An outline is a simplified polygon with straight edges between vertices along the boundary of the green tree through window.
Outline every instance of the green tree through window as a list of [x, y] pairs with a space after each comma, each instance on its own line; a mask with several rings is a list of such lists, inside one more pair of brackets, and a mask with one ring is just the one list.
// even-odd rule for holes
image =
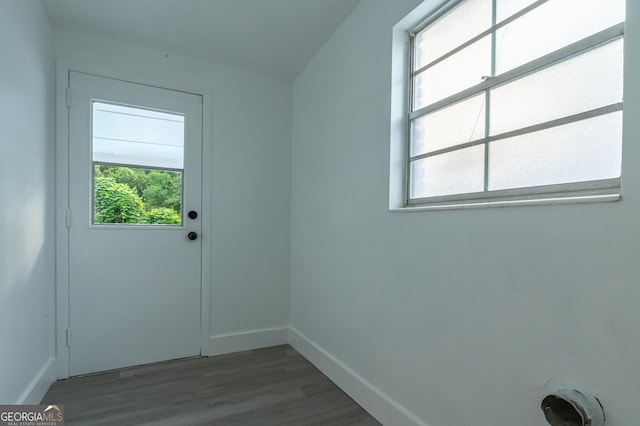
[[117, 223], [136, 224], [148, 224], [181, 225], [182, 185], [182, 173], [177, 171], [158, 170], [97, 164], [94, 169], [95, 209], [94, 223], [99, 224]]

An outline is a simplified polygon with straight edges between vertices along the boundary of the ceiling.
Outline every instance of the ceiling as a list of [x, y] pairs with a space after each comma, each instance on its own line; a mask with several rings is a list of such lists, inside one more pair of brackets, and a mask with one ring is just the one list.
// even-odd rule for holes
[[292, 80], [296, 77], [320, 47], [324, 44], [360, 0], [42, 0], [52, 25], [91, 33], [127, 41], [155, 48], [232, 66], [242, 67]]

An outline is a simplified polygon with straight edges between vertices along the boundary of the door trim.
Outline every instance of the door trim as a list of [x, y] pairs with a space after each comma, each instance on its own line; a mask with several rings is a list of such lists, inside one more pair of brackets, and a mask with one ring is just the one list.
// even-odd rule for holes
[[56, 184], [55, 206], [56, 258], [56, 299], [55, 338], [56, 373], [58, 379], [68, 378], [70, 370], [70, 352], [67, 343], [67, 332], [70, 322], [69, 285], [69, 229], [67, 225], [67, 210], [69, 206], [69, 110], [67, 106], [67, 89], [69, 85], [69, 76], [72, 71], [139, 84], [199, 95], [203, 98], [202, 111], [202, 203], [202, 225], [201, 236], [202, 240], [201, 281], [201, 355], [208, 356], [208, 343], [210, 332], [210, 301], [211, 283], [210, 258], [212, 250], [211, 225], [212, 198], [211, 193], [212, 139], [212, 115], [213, 107], [211, 90], [203, 86], [195, 85], [182, 81], [160, 80], [133, 73], [111, 70], [100, 67], [67, 60], [56, 60], [56, 135], [55, 140]]

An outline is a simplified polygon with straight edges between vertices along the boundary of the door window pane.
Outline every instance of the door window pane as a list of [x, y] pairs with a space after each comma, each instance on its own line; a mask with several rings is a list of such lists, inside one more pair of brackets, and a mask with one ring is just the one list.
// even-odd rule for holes
[[622, 111], [574, 123], [491, 143], [489, 147], [489, 190], [495, 190], [587, 181], [620, 177], [621, 164]]
[[93, 142], [92, 149], [94, 162], [123, 164], [161, 168], [184, 169], [184, 116], [180, 115], [98, 102], [93, 102]]
[[94, 164], [94, 224], [181, 225], [182, 189], [182, 171], [174, 171]]
[[93, 102], [92, 137], [93, 189], [93, 224], [127, 224], [182, 225], [182, 213], [184, 152], [184, 116], [144, 109], [98, 102]]

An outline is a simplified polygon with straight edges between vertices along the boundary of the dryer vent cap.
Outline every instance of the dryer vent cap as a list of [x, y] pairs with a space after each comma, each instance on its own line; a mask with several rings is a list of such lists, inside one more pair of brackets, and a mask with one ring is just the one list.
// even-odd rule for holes
[[552, 426], [604, 426], [604, 411], [599, 401], [595, 396], [586, 394], [574, 389], [559, 389], [546, 396], [541, 403], [541, 407], [548, 423]]

